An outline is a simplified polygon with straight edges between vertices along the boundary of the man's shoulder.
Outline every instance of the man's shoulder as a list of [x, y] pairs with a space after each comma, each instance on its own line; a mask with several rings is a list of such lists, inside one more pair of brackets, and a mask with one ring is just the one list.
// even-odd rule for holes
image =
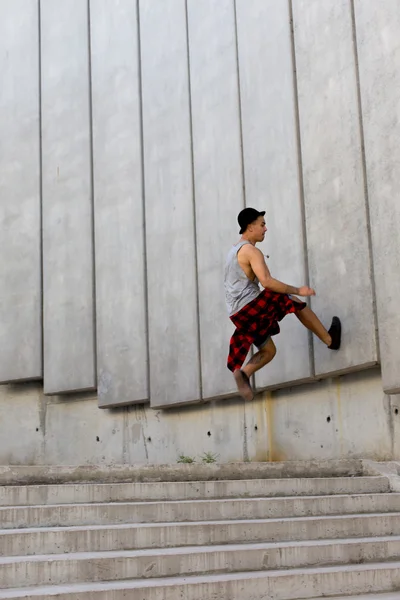
[[245, 246], [244, 244], [240, 250], [240, 253], [245, 256], [253, 256], [256, 254], [258, 254], [262, 252], [257, 248], [251, 244], [245, 244]]

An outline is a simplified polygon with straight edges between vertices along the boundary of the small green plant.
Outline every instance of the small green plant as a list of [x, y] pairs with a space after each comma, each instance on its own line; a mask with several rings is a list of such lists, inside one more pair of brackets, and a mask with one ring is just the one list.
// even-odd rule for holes
[[178, 460], [177, 463], [182, 464], [191, 464], [195, 463], [195, 458], [189, 456], [181, 455], [180, 455]]
[[209, 464], [216, 463], [219, 457], [219, 455], [211, 452], [207, 452], [202, 455], [201, 459], [203, 464]]

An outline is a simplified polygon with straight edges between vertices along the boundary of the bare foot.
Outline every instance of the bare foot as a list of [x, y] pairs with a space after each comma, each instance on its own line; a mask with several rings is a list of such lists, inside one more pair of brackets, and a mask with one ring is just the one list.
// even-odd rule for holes
[[246, 374], [242, 371], [238, 369], [234, 372], [234, 376], [238, 389], [239, 393], [244, 400], [249, 401], [253, 400], [254, 396], [254, 393], [251, 386], [250, 381]]

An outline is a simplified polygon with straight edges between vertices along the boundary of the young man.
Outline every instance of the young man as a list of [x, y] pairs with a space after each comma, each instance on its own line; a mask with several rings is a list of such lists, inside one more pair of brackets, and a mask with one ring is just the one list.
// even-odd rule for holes
[[[228, 255], [225, 270], [225, 290], [226, 302], [229, 315], [236, 328], [230, 342], [230, 350], [228, 358], [228, 368], [233, 372], [240, 395], [246, 400], [252, 400], [254, 395], [250, 382], [250, 377], [273, 359], [276, 353], [276, 348], [271, 336], [280, 333], [279, 323], [287, 314], [294, 313], [303, 325], [313, 332], [330, 350], [339, 350], [341, 341], [341, 324], [338, 317], [334, 317], [328, 332], [313, 311], [295, 295], [306, 297], [315, 295], [315, 291], [307, 286], [297, 287], [285, 284], [272, 277], [261, 251], [256, 248], [256, 244], [263, 241], [267, 230], [264, 217], [265, 211], [260, 212], [252, 208], [245, 208], [238, 216], [241, 238], [239, 242], [232, 247]], [[243, 368], [242, 366], [253, 343], [258, 351]], [[264, 289], [260, 290], [259, 283]]]

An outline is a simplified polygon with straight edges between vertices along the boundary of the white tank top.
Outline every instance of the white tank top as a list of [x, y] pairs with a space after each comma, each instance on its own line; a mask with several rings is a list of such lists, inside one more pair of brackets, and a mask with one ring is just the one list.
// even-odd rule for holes
[[240, 311], [243, 307], [249, 303], [258, 296], [261, 292], [258, 279], [251, 281], [244, 272], [238, 261], [238, 251], [246, 244], [251, 243], [247, 241], [242, 241], [232, 247], [228, 254], [225, 267], [225, 276], [224, 281], [226, 306], [230, 317]]

